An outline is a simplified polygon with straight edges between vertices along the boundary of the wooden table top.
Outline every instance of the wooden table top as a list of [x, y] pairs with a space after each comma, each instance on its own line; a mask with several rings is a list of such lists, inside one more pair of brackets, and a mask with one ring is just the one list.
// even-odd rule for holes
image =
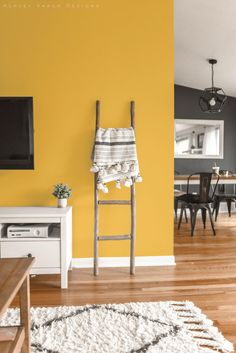
[[4, 313], [11, 303], [21, 286], [24, 280], [28, 274], [36, 258], [7, 258], [5, 259], [0, 259], [0, 317]]
[[[223, 175], [220, 175], [220, 180], [236, 180], [236, 175], [234, 174], [232, 175], [227, 176]], [[174, 178], [176, 180], [187, 180], [189, 176], [190, 175], [175, 175]], [[197, 175], [193, 175], [191, 178], [191, 180], [195, 180], [199, 179], [199, 176]], [[217, 177], [213, 175], [213, 179], [217, 179]]]

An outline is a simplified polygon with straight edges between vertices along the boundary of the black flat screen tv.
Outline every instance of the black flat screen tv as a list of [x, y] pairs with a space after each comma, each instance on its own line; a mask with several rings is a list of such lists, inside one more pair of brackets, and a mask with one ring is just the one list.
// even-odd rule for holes
[[0, 169], [34, 169], [34, 143], [33, 114], [33, 97], [0, 97]]

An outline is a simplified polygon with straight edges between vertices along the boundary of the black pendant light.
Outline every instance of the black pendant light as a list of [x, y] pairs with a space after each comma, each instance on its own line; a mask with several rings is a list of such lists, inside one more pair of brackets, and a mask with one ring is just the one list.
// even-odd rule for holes
[[223, 89], [214, 86], [214, 68], [213, 66], [217, 63], [217, 59], [209, 59], [208, 61], [211, 66], [212, 70], [212, 85], [210, 88], [206, 88], [201, 96], [199, 100], [199, 104], [202, 111], [208, 113], [218, 113], [222, 111], [223, 106], [227, 99], [227, 97]]

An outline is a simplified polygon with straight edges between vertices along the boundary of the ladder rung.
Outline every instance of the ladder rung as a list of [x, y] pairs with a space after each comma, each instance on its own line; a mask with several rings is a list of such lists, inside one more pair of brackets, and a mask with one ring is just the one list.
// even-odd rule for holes
[[102, 205], [131, 205], [131, 201], [129, 200], [101, 200], [97, 202], [99, 203], [97, 204]]
[[131, 239], [131, 235], [109, 235], [105, 236], [99, 236], [98, 235], [97, 240], [103, 240], [101, 241], [106, 240], [129, 240]]

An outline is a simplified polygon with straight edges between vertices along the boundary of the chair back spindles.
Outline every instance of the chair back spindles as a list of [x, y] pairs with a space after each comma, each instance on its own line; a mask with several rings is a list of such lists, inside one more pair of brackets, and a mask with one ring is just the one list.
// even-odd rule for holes
[[210, 190], [212, 175], [212, 173], [200, 173], [200, 179], [199, 190], [200, 202], [208, 202], [210, 195], [209, 196]]
[[[190, 190], [191, 180], [194, 177], [199, 176], [199, 188], [197, 193], [199, 196], [199, 202], [207, 202], [210, 200], [208, 199], [213, 199], [215, 194], [219, 179], [219, 175], [216, 175], [216, 181], [213, 189], [211, 189], [213, 173], [209, 172], [196, 172], [198, 173], [193, 173], [189, 175], [187, 182], [187, 194], [190, 194]], [[210, 196], [211, 190], [213, 190], [211, 195]]]

